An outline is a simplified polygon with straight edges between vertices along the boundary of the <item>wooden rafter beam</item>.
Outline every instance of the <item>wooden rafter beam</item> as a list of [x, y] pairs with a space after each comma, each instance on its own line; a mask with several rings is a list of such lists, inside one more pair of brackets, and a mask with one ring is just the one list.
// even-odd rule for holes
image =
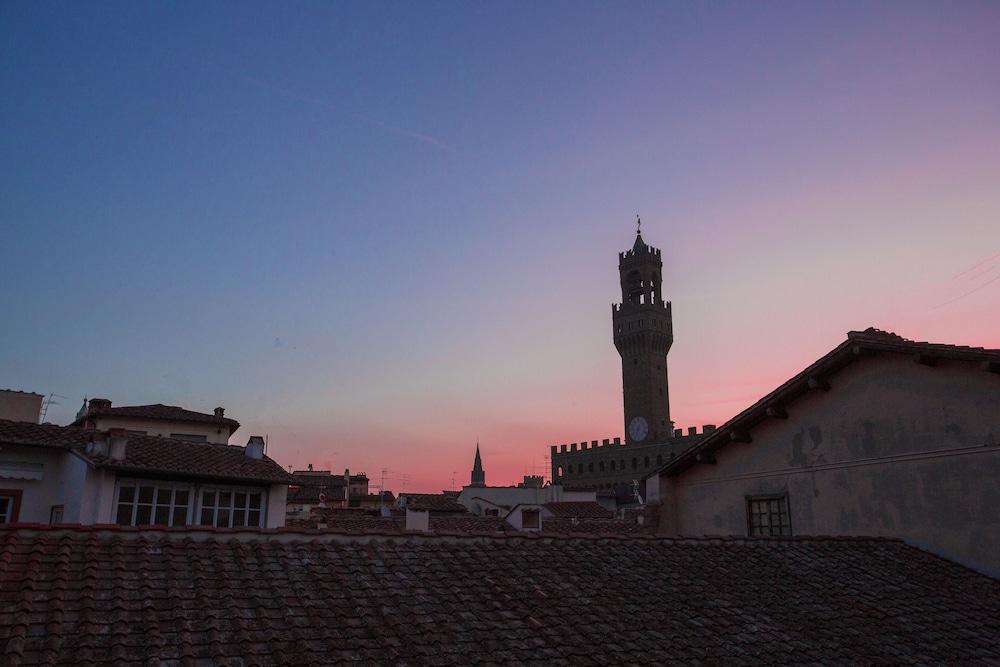
[[771, 418], [776, 419], [788, 419], [788, 414], [786, 410], [783, 406], [779, 405], [773, 405], [766, 408], [766, 415]]
[[821, 377], [817, 376], [813, 376], [808, 379], [808, 388], [816, 390], [829, 391], [831, 387], [828, 381]]

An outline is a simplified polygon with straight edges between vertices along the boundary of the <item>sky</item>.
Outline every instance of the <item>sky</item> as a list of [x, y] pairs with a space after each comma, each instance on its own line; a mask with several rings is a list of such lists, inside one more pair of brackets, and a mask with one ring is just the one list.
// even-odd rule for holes
[[57, 395], [46, 420], [68, 424], [86, 396], [108, 397], [117, 405], [167, 403], [207, 412], [219, 404], [243, 425], [232, 442], [267, 434], [270, 455], [284, 466], [361, 470], [393, 491], [435, 491], [467, 484], [478, 440], [489, 484], [508, 484], [545, 470], [549, 445], [623, 436], [620, 361], [611, 339], [611, 304], [619, 299], [617, 253], [632, 246], [638, 212], [646, 241], [663, 250], [664, 295], [672, 301], [675, 339], [669, 358], [671, 414], [678, 427], [722, 423], [841, 342], [847, 331], [875, 326], [920, 340], [1000, 348], [1000, 4], [994, 2], [666, 3], [509, 2], [63, 3], [7, 1], [0, 7], [0, 387]]

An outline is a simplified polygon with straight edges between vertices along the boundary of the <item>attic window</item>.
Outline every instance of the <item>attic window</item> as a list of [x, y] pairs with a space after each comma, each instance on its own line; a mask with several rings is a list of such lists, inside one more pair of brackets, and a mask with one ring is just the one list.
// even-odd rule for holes
[[538, 509], [525, 509], [521, 511], [522, 528], [527, 529], [535, 529], [539, 528], [539, 518], [540, 514]]
[[753, 536], [786, 536], [792, 534], [791, 529], [787, 495], [771, 495], [767, 496], [752, 496], [747, 498], [748, 522], [748, 535]]
[[181, 526], [187, 525], [190, 500], [190, 489], [188, 485], [157, 482], [143, 482], [132, 480], [124, 480], [119, 484], [118, 491], [116, 521], [118, 525], [134, 526], [143, 525], [158, 525]]
[[261, 490], [242, 489], [229, 487], [202, 490], [201, 503], [200, 525], [220, 527], [261, 527], [263, 515], [262, 508], [262, 494]]

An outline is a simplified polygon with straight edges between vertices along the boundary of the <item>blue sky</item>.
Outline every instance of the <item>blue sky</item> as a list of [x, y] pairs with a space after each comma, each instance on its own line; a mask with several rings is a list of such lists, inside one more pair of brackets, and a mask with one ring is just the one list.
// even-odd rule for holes
[[67, 422], [85, 395], [106, 395], [118, 404], [162, 402], [207, 410], [220, 403], [246, 426], [237, 437], [268, 432], [280, 462], [391, 471], [430, 491], [467, 475], [478, 436], [491, 480], [509, 482], [543, 464], [547, 444], [621, 435], [620, 370], [610, 339], [610, 303], [617, 298], [616, 252], [631, 245], [634, 213], [642, 213], [648, 241], [664, 249], [666, 295], [673, 298], [677, 339], [671, 358], [672, 411], [680, 425], [724, 420], [837, 343], [848, 329], [877, 324], [911, 337], [1000, 346], [998, 270], [1000, 193], [1000, 10], [994, 3], [493, 3], [7, 3], [0, 6], [0, 219], [6, 241], [0, 249], [0, 385], [68, 396], [49, 416]]

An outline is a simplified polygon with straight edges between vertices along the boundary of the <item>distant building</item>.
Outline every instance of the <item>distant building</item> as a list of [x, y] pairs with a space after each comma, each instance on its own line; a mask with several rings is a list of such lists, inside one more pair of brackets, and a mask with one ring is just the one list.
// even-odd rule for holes
[[231, 435], [241, 426], [237, 421], [224, 416], [224, 408], [218, 406], [212, 414], [196, 412], [179, 407], [160, 404], [113, 407], [109, 399], [93, 398], [89, 402], [85, 401], [74, 422], [74, 426], [104, 430], [123, 427], [132, 436], [156, 436], [188, 441], [227, 444]]
[[5, 389], [0, 391], [0, 419], [5, 420], [38, 423], [40, 420], [44, 396], [36, 393]]
[[364, 506], [368, 498], [369, 481], [365, 473], [353, 474], [346, 468], [343, 475], [335, 475], [329, 470], [314, 470], [311, 463], [306, 470], [297, 470], [292, 473], [292, 481], [289, 487], [287, 499], [287, 512], [289, 517], [294, 517], [309, 513], [315, 507], [346, 508]]
[[153, 436], [130, 436], [125, 429], [115, 428], [105, 431], [0, 420], [0, 524], [13, 522], [236, 527], [279, 527], [284, 525], [288, 474], [265, 454], [264, 438], [252, 436], [245, 447], [193, 442]]
[[[571, 490], [565, 489], [560, 485], [543, 485], [539, 476], [525, 476], [523, 482], [516, 486], [497, 487], [471, 484], [464, 487], [454, 500], [466, 510], [480, 516], [505, 517], [514, 506], [528, 504], [539, 505], [547, 502], [568, 500], [579, 501], [596, 501], [596, 493], [593, 489]], [[474, 461], [472, 478], [476, 479], [476, 468], [483, 470], [478, 444]]]
[[889, 536], [901, 538], [982, 570], [1000, 573], [1000, 350], [909, 341], [894, 334], [872, 329], [848, 334], [847, 340], [647, 478], [647, 501], [660, 503], [660, 530], [668, 534]]
[[662, 289], [662, 255], [660, 249], [647, 245], [638, 232], [632, 249], [619, 254], [619, 273], [622, 303], [612, 305], [613, 341], [621, 358], [625, 437], [624, 443], [618, 438], [575, 442], [550, 446], [552, 483], [588, 489], [614, 491], [619, 505], [631, 502], [634, 484], [713, 431], [714, 425], [704, 425], [700, 434], [696, 427], [675, 430], [670, 413], [667, 366], [667, 356], [673, 342], [671, 302], [664, 300]]

